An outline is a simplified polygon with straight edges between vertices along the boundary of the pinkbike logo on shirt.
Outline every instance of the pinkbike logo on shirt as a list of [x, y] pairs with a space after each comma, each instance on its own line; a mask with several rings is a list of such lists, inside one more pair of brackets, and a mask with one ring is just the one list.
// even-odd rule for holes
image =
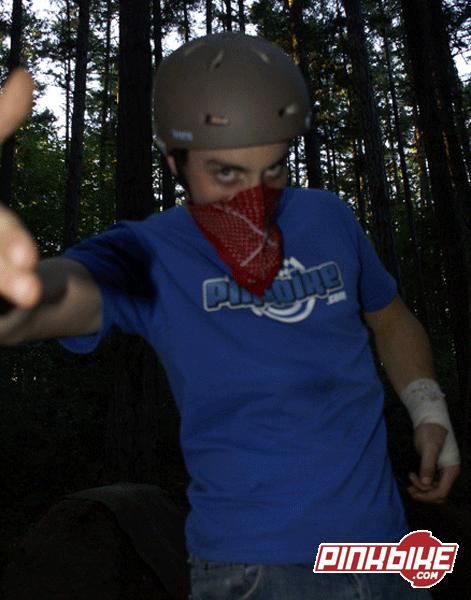
[[398, 544], [384, 543], [322, 543], [319, 547], [313, 572], [332, 573], [346, 572], [364, 573], [368, 572], [387, 573], [400, 573], [403, 578], [410, 582], [413, 588], [428, 588], [433, 586], [443, 579], [446, 573], [452, 572], [458, 549], [458, 543], [443, 543], [427, 530], [416, 530], [404, 536]]
[[206, 312], [217, 311], [223, 308], [236, 309], [249, 309], [256, 315], [260, 317], [268, 317], [284, 323], [295, 323], [305, 319], [311, 314], [318, 300], [325, 300], [328, 306], [347, 299], [340, 267], [332, 260], [310, 268], [305, 268], [295, 257], [284, 259], [282, 267], [272, 284], [271, 288], [267, 289], [262, 296], [255, 296], [240, 286], [228, 276], [210, 279], [203, 281], [203, 302]]

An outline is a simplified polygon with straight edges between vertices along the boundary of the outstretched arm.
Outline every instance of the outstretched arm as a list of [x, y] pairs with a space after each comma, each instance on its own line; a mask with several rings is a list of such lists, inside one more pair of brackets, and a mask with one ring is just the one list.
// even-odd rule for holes
[[[14, 212], [0, 203], [0, 345], [10, 346], [30, 341], [68, 335], [92, 333], [99, 328], [101, 321], [101, 302], [98, 287], [86, 268], [76, 261], [60, 257], [40, 260], [37, 246], [32, 236]], [[32, 103], [33, 82], [31, 76], [22, 69], [16, 69], [9, 77], [4, 87], [0, 92], [0, 144], [14, 132], [30, 112]]]

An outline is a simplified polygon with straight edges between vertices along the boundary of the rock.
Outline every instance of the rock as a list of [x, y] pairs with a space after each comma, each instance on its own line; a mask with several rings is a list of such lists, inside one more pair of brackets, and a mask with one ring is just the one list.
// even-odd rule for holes
[[50, 509], [37, 525], [33, 527], [23, 539], [4, 571], [4, 600], [130, 600], [187, 599], [189, 592], [189, 568], [184, 538], [184, 523], [185, 515], [181, 514], [158, 486], [122, 483], [81, 491], [67, 496], [59, 503]]

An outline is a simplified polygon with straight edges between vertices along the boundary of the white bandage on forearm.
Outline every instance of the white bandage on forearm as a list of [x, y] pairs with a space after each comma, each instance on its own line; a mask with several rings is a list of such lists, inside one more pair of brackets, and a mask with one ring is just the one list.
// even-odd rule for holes
[[448, 433], [445, 439], [444, 445], [438, 459], [438, 466], [442, 468], [460, 463], [460, 457], [458, 448], [449, 416], [444, 394], [441, 390], [437, 382], [431, 379], [418, 379], [411, 383], [401, 392], [400, 397], [407, 409], [415, 429], [419, 425], [425, 423], [432, 423], [440, 425], [447, 429]]

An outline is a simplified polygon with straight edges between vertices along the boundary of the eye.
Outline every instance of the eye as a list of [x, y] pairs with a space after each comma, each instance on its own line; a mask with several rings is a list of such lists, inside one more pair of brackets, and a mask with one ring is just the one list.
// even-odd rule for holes
[[218, 181], [224, 184], [228, 184], [232, 183], [236, 180], [235, 173], [234, 169], [233, 169], [229, 167], [223, 167], [216, 173], [216, 177]]
[[281, 176], [285, 167], [286, 167], [285, 161], [284, 160], [279, 163], [273, 167], [270, 168], [265, 171], [265, 175], [269, 178], [275, 178]]

